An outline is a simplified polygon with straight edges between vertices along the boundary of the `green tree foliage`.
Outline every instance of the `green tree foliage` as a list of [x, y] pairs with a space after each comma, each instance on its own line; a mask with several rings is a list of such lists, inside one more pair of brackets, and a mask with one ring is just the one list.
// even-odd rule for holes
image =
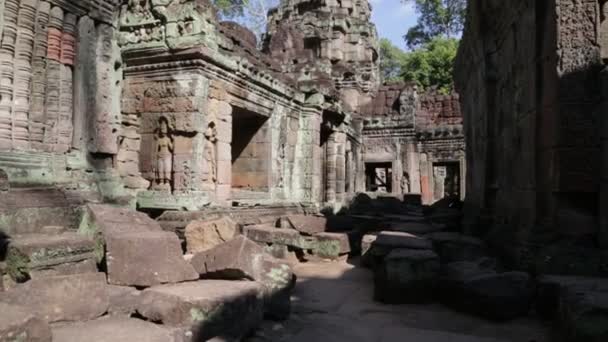
[[247, 0], [213, 0], [213, 2], [218, 9], [219, 13], [222, 18], [234, 18], [242, 16], [244, 13], [244, 8], [247, 4]]
[[458, 40], [454, 38], [437, 37], [424, 44], [419, 48], [411, 52], [406, 53], [401, 69], [403, 80], [415, 82], [419, 86], [423, 88], [437, 87], [439, 91], [446, 94], [452, 91], [453, 87], [453, 81], [452, 76], [454, 60], [456, 56], [458, 48]]
[[278, 5], [279, 0], [213, 0], [213, 2], [218, 9], [220, 17], [225, 20], [233, 20], [248, 28], [254, 32], [259, 39], [261, 38], [262, 34], [266, 32], [268, 17], [268, 11], [273, 7]]
[[406, 53], [402, 50], [394, 45], [387, 38], [382, 38], [379, 43], [380, 47], [380, 68], [383, 80], [386, 82], [398, 81], [402, 79], [402, 67], [405, 61]]
[[413, 49], [427, 43], [435, 37], [452, 38], [458, 37], [462, 31], [465, 19], [467, 0], [401, 0], [405, 3], [413, 3], [419, 16], [417, 24], [409, 30], [404, 37], [409, 48]]

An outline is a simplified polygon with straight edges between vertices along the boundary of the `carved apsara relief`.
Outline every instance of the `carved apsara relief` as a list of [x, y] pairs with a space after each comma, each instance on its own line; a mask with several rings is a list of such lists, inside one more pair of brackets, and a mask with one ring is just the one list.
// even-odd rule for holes
[[203, 148], [204, 159], [203, 182], [209, 185], [217, 184], [217, 132], [216, 123], [213, 119], [209, 121], [208, 125], [204, 134], [205, 141], [204, 142], [204, 150]]
[[156, 179], [153, 185], [154, 190], [171, 191], [171, 187], [173, 171], [173, 161], [174, 145], [171, 131], [168, 120], [164, 117], [159, 118], [157, 132], [155, 137], [156, 147], [155, 151], [156, 155]]

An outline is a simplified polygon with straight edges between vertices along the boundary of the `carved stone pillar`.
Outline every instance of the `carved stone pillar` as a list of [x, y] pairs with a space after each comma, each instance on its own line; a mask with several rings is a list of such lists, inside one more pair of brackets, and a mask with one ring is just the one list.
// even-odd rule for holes
[[336, 158], [335, 156], [336, 164], [336, 200], [339, 202], [343, 202], [346, 189], [346, 133], [342, 131], [335, 132], [336, 146]]
[[337, 153], [336, 132], [332, 131], [327, 141], [326, 148], [326, 166], [325, 173], [326, 171], [325, 197], [325, 201], [331, 203], [336, 201], [336, 187], [337, 175], [336, 171], [337, 167]]

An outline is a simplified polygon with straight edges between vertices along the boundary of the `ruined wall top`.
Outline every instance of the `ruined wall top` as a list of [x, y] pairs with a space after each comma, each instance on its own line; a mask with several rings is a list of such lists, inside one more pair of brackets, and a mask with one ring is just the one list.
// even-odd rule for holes
[[420, 91], [416, 85], [411, 83], [398, 82], [382, 85], [374, 95], [370, 103], [361, 108], [361, 114], [368, 126], [383, 126], [387, 127], [400, 126], [415, 128], [420, 131], [443, 127], [462, 126], [463, 120], [460, 109], [458, 94], [454, 93], [446, 95], [440, 93], [433, 89]]
[[378, 40], [375, 25], [370, 22], [371, 7], [367, 0], [282, 0], [281, 4], [269, 13], [268, 31], [264, 41], [264, 51], [273, 57], [281, 65], [283, 72], [291, 75], [297, 82], [299, 89], [308, 93], [320, 93], [327, 96], [338, 96], [342, 101], [345, 110], [357, 112], [360, 106], [369, 102], [372, 93], [379, 87], [380, 81], [378, 61]]

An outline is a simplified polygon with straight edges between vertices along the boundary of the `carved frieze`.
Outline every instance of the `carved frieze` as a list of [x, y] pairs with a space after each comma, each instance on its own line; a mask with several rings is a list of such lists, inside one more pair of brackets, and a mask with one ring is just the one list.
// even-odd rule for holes
[[208, 0], [130, 0], [121, 7], [119, 25], [119, 44], [128, 50], [167, 49], [180, 49], [202, 45], [212, 48], [216, 48], [217, 44], [215, 40], [216, 20], [214, 11]]

